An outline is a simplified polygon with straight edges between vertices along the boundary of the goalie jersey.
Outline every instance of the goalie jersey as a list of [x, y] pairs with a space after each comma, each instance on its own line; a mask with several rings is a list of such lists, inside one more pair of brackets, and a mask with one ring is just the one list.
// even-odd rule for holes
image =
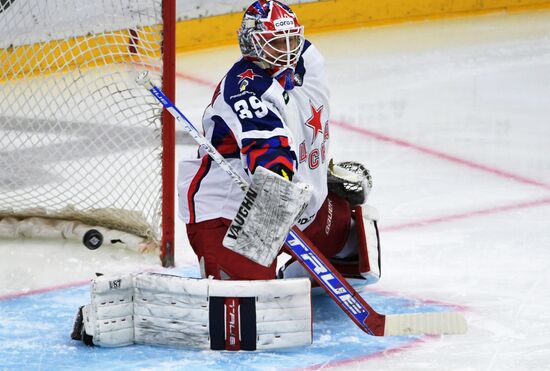
[[[281, 84], [253, 62], [242, 59], [235, 63], [217, 87], [210, 105], [206, 108], [203, 118], [204, 134], [240, 175], [249, 182], [257, 166], [262, 166], [269, 169], [281, 164], [294, 172], [293, 182], [302, 182], [313, 186], [313, 195], [298, 224], [299, 229], [305, 229], [312, 221], [327, 196], [327, 177], [329, 133], [329, 95], [325, 80], [324, 59], [314, 45], [306, 41], [295, 70], [293, 89], [285, 91]], [[179, 216], [187, 223], [195, 223], [220, 217], [232, 220], [236, 214], [244, 195], [243, 191], [231, 179], [206, 153], [203, 149], [199, 147], [198, 158], [180, 161], [178, 172]]]

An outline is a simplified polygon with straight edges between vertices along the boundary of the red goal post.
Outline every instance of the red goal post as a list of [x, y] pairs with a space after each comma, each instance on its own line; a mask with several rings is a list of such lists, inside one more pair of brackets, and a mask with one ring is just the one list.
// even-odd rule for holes
[[120, 244], [139, 251], [158, 251], [163, 266], [174, 266], [174, 228], [175, 138], [173, 118], [134, 81], [136, 74], [146, 68], [169, 96], [175, 100], [175, 0], [95, 0], [85, 1], [48, 0], [9, 0], [0, 2], [0, 141], [0, 238], [36, 237], [81, 239], [86, 231], [96, 228], [105, 236], [105, 243]]

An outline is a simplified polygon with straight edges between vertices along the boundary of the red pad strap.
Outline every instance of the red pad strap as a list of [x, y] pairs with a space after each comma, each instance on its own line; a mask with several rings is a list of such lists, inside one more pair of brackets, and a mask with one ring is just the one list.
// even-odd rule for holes
[[225, 350], [236, 351], [241, 349], [240, 344], [240, 335], [239, 331], [240, 327], [239, 308], [239, 298], [235, 297], [225, 297], [225, 313], [226, 341], [226, 345]]

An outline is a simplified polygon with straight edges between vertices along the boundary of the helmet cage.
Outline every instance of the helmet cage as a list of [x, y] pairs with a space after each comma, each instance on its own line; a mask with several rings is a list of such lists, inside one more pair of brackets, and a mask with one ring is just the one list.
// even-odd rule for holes
[[295, 67], [305, 44], [304, 27], [300, 25], [296, 16], [289, 7], [276, 0], [256, 0], [246, 11], [243, 17], [242, 24], [237, 33], [242, 56], [254, 62], [262, 68], [278, 70]]
[[303, 26], [299, 26], [284, 30], [274, 31], [252, 31], [250, 34], [250, 40], [254, 51], [250, 56], [255, 57], [271, 66], [278, 67], [293, 68], [297, 63], [304, 45], [304, 30]]

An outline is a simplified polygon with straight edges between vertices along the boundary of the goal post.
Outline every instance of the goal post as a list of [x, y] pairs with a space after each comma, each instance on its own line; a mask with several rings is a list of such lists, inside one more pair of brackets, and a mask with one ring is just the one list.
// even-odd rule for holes
[[40, 237], [80, 239], [89, 229], [98, 229], [105, 235], [105, 243], [123, 244], [138, 251], [158, 250], [163, 266], [174, 266], [174, 234], [175, 132], [173, 118], [145, 91], [134, 82], [135, 76], [144, 69], [149, 70], [154, 79], [174, 100], [175, 96], [175, 0], [5, 0], [0, 2], [0, 238]]
[[[163, 267], [171, 267], [175, 265], [174, 258], [174, 241], [175, 237], [174, 233], [175, 197], [175, 119], [167, 110], [163, 108], [162, 118], [163, 126], [163, 146], [164, 150], [162, 183], [164, 188], [162, 202], [162, 220], [163, 230], [160, 248], [160, 256]], [[162, 84], [168, 92], [167, 94], [175, 99], [175, 56], [176, 34], [176, 0], [165, 1], [162, 8], [164, 24], [163, 62], [164, 70]]]

